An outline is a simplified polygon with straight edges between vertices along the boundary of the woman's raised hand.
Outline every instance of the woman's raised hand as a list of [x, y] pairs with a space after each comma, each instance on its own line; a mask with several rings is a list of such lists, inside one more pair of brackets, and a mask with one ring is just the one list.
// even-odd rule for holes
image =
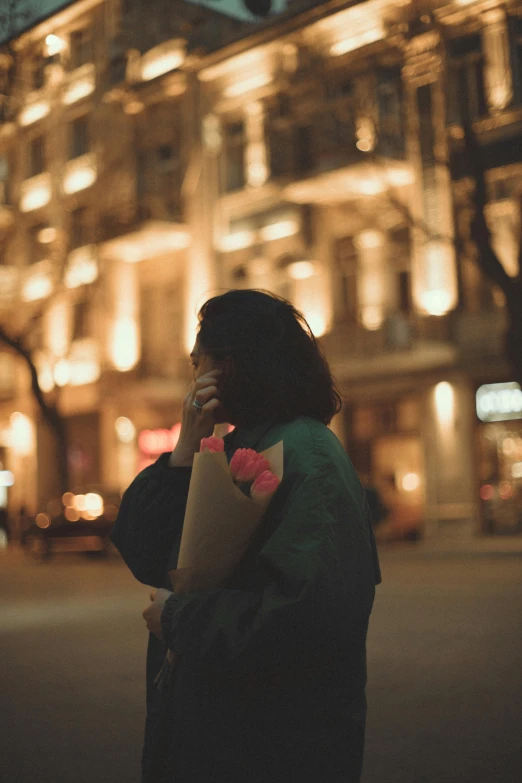
[[[218, 413], [222, 412], [222, 406], [220, 401], [219, 380], [222, 370], [218, 369], [211, 369], [192, 383], [184, 400], [181, 430], [178, 442], [168, 463], [172, 466], [192, 466], [194, 454], [199, 451], [201, 439], [211, 436], [214, 430]], [[204, 407], [199, 409], [193, 405], [195, 400]]]

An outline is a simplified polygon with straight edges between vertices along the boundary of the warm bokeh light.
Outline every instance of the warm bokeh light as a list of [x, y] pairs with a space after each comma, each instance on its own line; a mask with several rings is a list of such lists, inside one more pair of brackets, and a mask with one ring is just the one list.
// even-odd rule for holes
[[140, 432], [138, 439], [139, 450], [146, 454], [159, 454], [171, 451], [174, 449], [178, 441], [181, 428], [181, 423], [177, 423], [169, 430], [165, 429], [147, 430]]
[[185, 53], [186, 43], [184, 39], [173, 39], [163, 43], [147, 52], [141, 57], [140, 66], [140, 73], [142, 81], [149, 81], [173, 70], [180, 68], [183, 64], [185, 57]]
[[64, 516], [68, 521], [73, 522], [79, 521], [80, 517], [79, 511], [73, 507], [69, 506], [65, 509]]
[[14, 475], [11, 471], [5, 470], [0, 470], [0, 487], [10, 487], [14, 485], [15, 481]]
[[71, 507], [74, 505], [74, 501], [75, 495], [71, 492], [66, 492], [62, 497], [62, 501], [65, 507]]
[[86, 502], [85, 495], [81, 494], [79, 494], [74, 496], [73, 506], [79, 511], [85, 511], [86, 509]]
[[385, 32], [383, 27], [377, 27], [367, 30], [340, 40], [333, 44], [330, 48], [330, 54], [334, 56], [340, 56], [380, 40], [384, 37]]
[[19, 115], [19, 121], [22, 126], [26, 127], [42, 119], [48, 115], [50, 111], [50, 105], [48, 101], [44, 100], [38, 100], [25, 106], [21, 111]]
[[68, 361], [64, 357], [55, 364], [54, 369], [54, 380], [57, 386], [62, 387], [66, 386], [70, 380], [70, 366]]
[[61, 298], [53, 302], [44, 315], [45, 321], [46, 343], [55, 358], [62, 359], [67, 353], [70, 342], [72, 326], [72, 312], [70, 304], [64, 299]]
[[51, 177], [49, 172], [45, 172], [21, 183], [20, 190], [20, 200], [19, 204], [21, 212], [30, 212], [45, 206], [51, 201], [52, 191]]
[[255, 242], [255, 235], [253, 231], [238, 231], [224, 236], [220, 243], [220, 248], [222, 252], [232, 252], [249, 247]]
[[88, 63], [83, 66], [72, 73], [62, 95], [62, 100], [65, 105], [71, 105], [88, 96], [94, 92], [96, 80], [95, 71], [95, 67], [93, 63]]
[[132, 421], [126, 417], [119, 417], [115, 423], [115, 428], [118, 439], [121, 443], [132, 443], [136, 436], [136, 429]]
[[439, 382], [435, 388], [435, 403], [437, 414], [441, 423], [448, 423], [453, 419], [454, 405], [454, 391], [452, 386], [447, 382]]
[[511, 470], [511, 474], [513, 478], [522, 478], [522, 461], [520, 461], [512, 464]]
[[261, 238], [265, 241], [273, 241], [285, 238], [299, 233], [300, 227], [298, 220], [286, 219], [264, 226], [260, 231]]
[[92, 245], [87, 245], [71, 252], [69, 255], [64, 280], [66, 287], [71, 289], [90, 284], [98, 278], [98, 264], [96, 246]]
[[501, 499], [505, 500], [510, 498], [513, 494], [513, 486], [510, 482], [506, 481], [501, 481], [499, 487], [499, 494]]
[[315, 266], [312, 261], [302, 260], [291, 263], [287, 268], [288, 274], [293, 280], [305, 280], [312, 277], [315, 273]]
[[85, 509], [91, 516], [97, 517], [103, 514], [104, 507], [103, 499], [99, 494], [95, 493], [89, 493], [85, 495]]
[[49, 515], [42, 512], [36, 515], [35, 521], [37, 526], [42, 529], [48, 529], [51, 525], [51, 519]]
[[419, 488], [420, 484], [420, 478], [418, 474], [409, 472], [405, 474], [402, 478], [400, 484], [401, 488], [405, 491], [412, 492]]
[[64, 39], [59, 36], [55, 34], [48, 34], [45, 39], [45, 43], [46, 53], [48, 57], [52, 57], [60, 53], [66, 49], [66, 43]]
[[112, 359], [115, 367], [122, 372], [131, 370], [137, 364], [139, 357], [138, 331], [135, 319], [128, 317], [122, 317], [115, 322], [113, 329], [112, 347]]
[[96, 158], [94, 154], [90, 153], [69, 161], [66, 167], [66, 171], [63, 183], [64, 194], [71, 195], [89, 187], [97, 180], [97, 169]]
[[493, 485], [487, 484], [480, 487], [480, 495], [481, 499], [486, 501], [491, 500], [494, 496], [494, 490]]
[[258, 89], [267, 85], [271, 82], [271, 76], [267, 73], [258, 73], [247, 78], [234, 82], [227, 87], [224, 92], [225, 97], [238, 97], [256, 89]]
[[10, 417], [10, 434], [9, 438], [11, 447], [18, 456], [27, 456], [34, 452], [35, 446], [35, 435], [33, 422], [25, 415], [19, 412], [15, 412]]
[[427, 314], [435, 316], [443, 316], [456, 306], [458, 293], [454, 250], [445, 243], [433, 241], [429, 243], [418, 251], [414, 281], [413, 294], [419, 308]]
[[23, 285], [22, 292], [22, 297], [23, 301], [28, 302], [36, 301], [45, 298], [50, 295], [53, 289], [53, 283], [50, 275], [42, 272], [34, 274], [27, 278]]

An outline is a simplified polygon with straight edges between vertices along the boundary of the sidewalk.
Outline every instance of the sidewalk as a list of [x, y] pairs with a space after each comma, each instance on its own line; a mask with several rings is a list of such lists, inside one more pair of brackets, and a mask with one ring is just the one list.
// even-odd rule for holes
[[413, 559], [417, 558], [446, 557], [450, 556], [465, 557], [471, 556], [488, 557], [522, 557], [522, 534], [510, 536], [490, 536], [477, 538], [469, 540], [453, 539], [410, 542], [406, 541], [394, 542], [377, 541], [378, 552], [380, 557], [386, 558], [388, 556], [396, 558], [404, 557]]

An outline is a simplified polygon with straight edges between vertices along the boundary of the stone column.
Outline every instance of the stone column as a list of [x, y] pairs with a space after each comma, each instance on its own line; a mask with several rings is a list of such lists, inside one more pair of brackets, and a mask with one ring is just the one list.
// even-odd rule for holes
[[473, 389], [464, 377], [452, 376], [435, 384], [425, 391], [423, 403], [423, 439], [425, 454], [425, 521], [424, 534], [426, 540], [470, 539], [479, 534], [479, 508], [477, 474], [474, 442], [475, 432], [475, 403]]
[[264, 109], [263, 104], [259, 101], [246, 104], [245, 111], [245, 122], [247, 142], [245, 153], [245, 159], [246, 179], [248, 184], [252, 187], [258, 187], [264, 184], [268, 178], [268, 167], [266, 145], [264, 129]]
[[409, 159], [414, 170], [414, 183], [411, 189], [410, 210], [415, 223], [413, 231], [412, 286], [414, 303], [419, 311], [431, 315], [444, 315], [456, 306], [458, 297], [451, 185], [451, 179], [447, 164], [448, 156], [445, 122], [445, 100], [441, 82], [442, 60], [439, 51], [440, 35], [433, 31], [419, 36], [408, 43], [406, 51], [406, 64], [403, 70], [406, 87], [408, 106], [407, 146]]
[[485, 77], [488, 105], [493, 112], [500, 112], [511, 103], [513, 96], [513, 89], [510, 58], [510, 44], [505, 9], [495, 8], [484, 13], [482, 18], [485, 24], [482, 35], [483, 45], [485, 56]]
[[114, 259], [105, 263], [109, 314], [106, 321], [108, 329], [105, 346], [107, 357], [114, 368], [122, 372], [132, 369], [138, 362], [141, 352], [141, 338], [139, 324], [139, 284], [136, 264]]
[[213, 239], [215, 212], [218, 194], [218, 163], [221, 146], [219, 139], [220, 135], [218, 123], [209, 122], [210, 108], [205, 92], [205, 85], [198, 82], [197, 75], [193, 74], [189, 80], [184, 109], [184, 131], [187, 142], [186, 153], [187, 171], [183, 185], [183, 197], [185, 208], [185, 220], [191, 233], [191, 244], [187, 252], [185, 287], [184, 349], [188, 355], [195, 341], [198, 322], [197, 313], [204, 302], [216, 293], [217, 274]]

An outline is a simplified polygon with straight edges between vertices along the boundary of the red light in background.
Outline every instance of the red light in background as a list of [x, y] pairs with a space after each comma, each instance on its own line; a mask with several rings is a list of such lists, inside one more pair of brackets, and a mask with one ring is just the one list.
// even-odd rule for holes
[[138, 443], [140, 451], [146, 454], [153, 454], [157, 455], [174, 450], [179, 438], [181, 427], [181, 423], [177, 423], [170, 429], [145, 430], [141, 432], [138, 438]]
[[480, 492], [480, 496], [482, 500], [490, 500], [493, 498], [494, 494], [494, 490], [492, 485], [486, 484], [481, 487]]
[[501, 499], [506, 499], [510, 498], [513, 494], [513, 488], [510, 483], [506, 481], [502, 481], [500, 484], [499, 492]]

